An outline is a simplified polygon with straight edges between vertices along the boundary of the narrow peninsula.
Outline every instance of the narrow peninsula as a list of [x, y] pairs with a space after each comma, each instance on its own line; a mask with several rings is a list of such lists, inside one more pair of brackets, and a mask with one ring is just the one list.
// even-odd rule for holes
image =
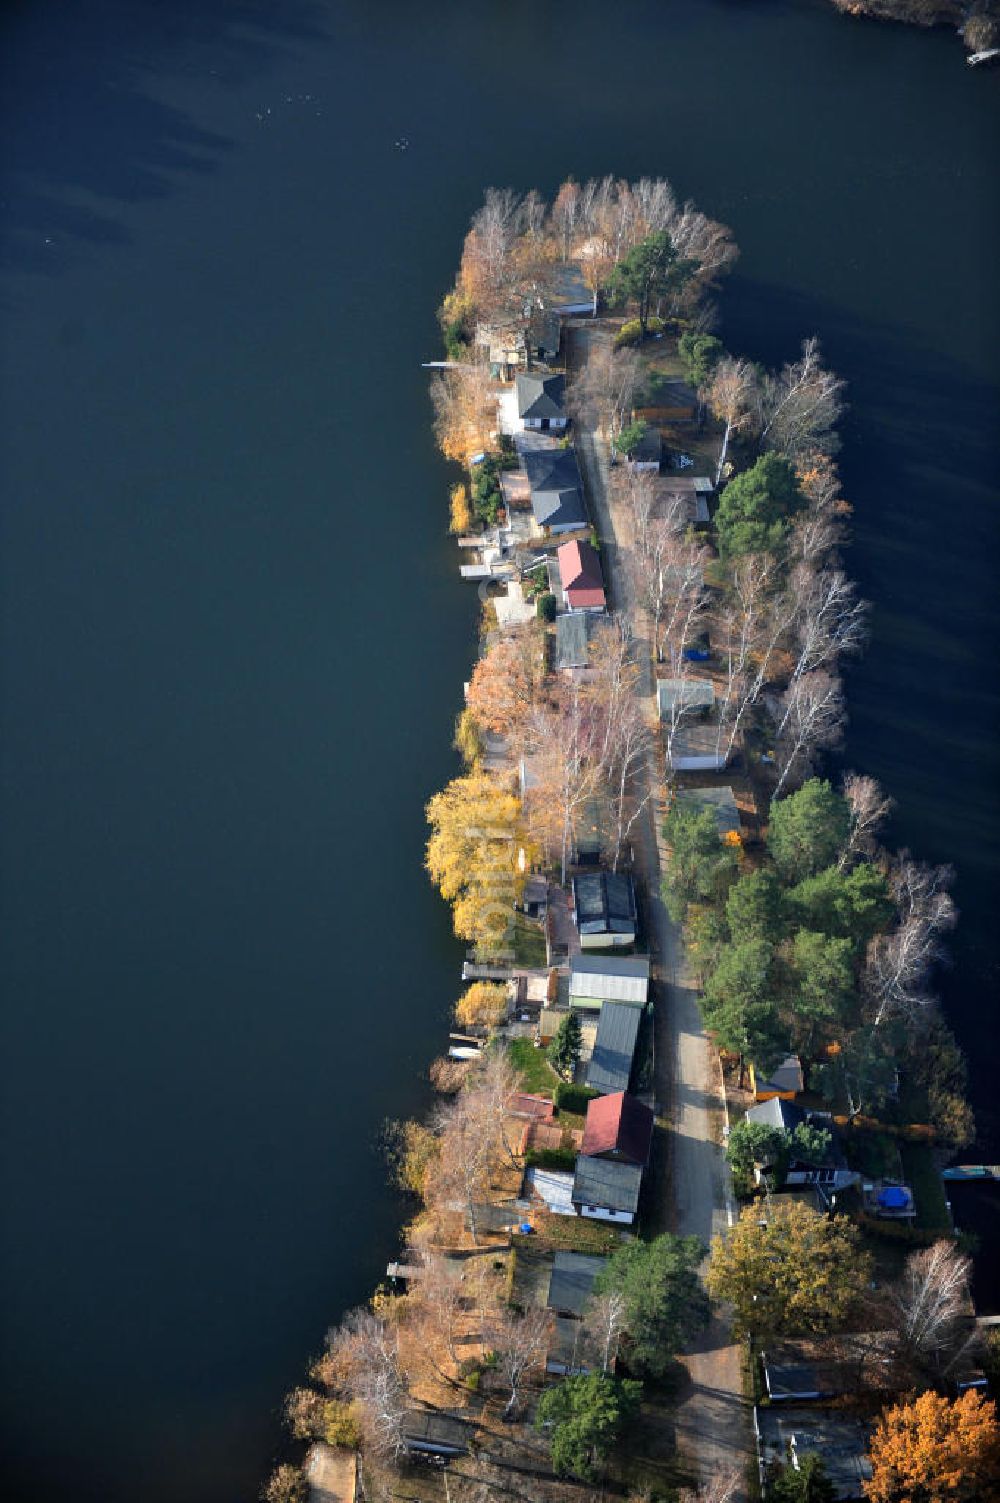
[[952, 1228], [941, 1172], [974, 1137], [962, 1058], [933, 994], [934, 969], [956, 917], [948, 872], [884, 843], [891, 796], [862, 771], [828, 771], [846, 736], [844, 669], [864, 648], [870, 616], [845, 568], [851, 513], [835, 464], [845, 393], [813, 334], [774, 372], [724, 346], [716, 293], [738, 254], [732, 235], [660, 180], [564, 182], [553, 200], [490, 189], [470, 225], [455, 283], [439, 310], [445, 351], [429, 363], [436, 439], [457, 474], [449, 498], [457, 566], [482, 603], [479, 649], [455, 726], [462, 769], [428, 804], [427, 869], [467, 947], [450, 1043], [430, 1069], [440, 1102], [428, 1121], [390, 1124], [391, 1171], [413, 1202], [398, 1257], [369, 1305], [346, 1315], [286, 1409], [300, 1459], [281, 1465], [264, 1488], [268, 1503], [318, 1499], [521, 1500], [689, 1500], [899, 1498], [914, 1474], [931, 1481], [959, 1465], [973, 1496], [997, 1496], [1000, 1450], [995, 1406], [981, 1393], [998, 1358], [973, 1321], [968, 1257]]

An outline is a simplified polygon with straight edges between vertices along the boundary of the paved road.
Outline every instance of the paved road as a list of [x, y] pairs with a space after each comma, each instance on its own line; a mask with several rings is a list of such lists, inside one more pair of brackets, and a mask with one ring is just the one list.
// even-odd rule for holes
[[[656, 794], [633, 832], [635, 865], [645, 884], [647, 921], [657, 989], [655, 1016], [656, 1097], [670, 1124], [666, 1195], [662, 1204], [663, 1223], [681, 1235], [694, 1235], [705, 1244], [730, 1223], [731, 1189], [722, 1147], [723, 1108], [718, 1058], [705, 1035], [679, 929], [672, 923], [659, 896], [662, 849], [662, 779], [652, 752], [646, 778]], [[735, 1466], [744, 1475], [751, 1444], [749, 1416], [741, 1401], [740, 1354], [726, 1321], [718, 1317], [683, 1359], [692, 1383], [676, 1414], [678, 1447], [704, 1483]], [[586, 419], [576, 425], [575, 440], [593, 519], [600, 538], [605, 582], [612, 608], [629, 615], [635, 632], [643, 707], [650, 724], [656, 724], [655, 679], [647, 629], [637, 604], [628, 559], [633, 538], [627, 508], [611, 502], [607, 445]], [[583, 365], [596, 342], [609, 337], [601, 327], [582, 323], [568, 330], [568, 367], [571, 374]]]

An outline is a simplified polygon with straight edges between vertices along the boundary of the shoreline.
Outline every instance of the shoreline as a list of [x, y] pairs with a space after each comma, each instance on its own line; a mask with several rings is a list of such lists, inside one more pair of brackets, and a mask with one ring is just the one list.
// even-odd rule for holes
[[[489, 662], [492, 651], [507, 641], [518, 626], [537, 636], [535, 621], [548, 623], [541, 628], [542, 645], [541, 682], [548, 678], [553, 640], [559, 621], [567, 616], [586, 615], [596, 607], [589, 604], [573, 605], [574, 582], [558, 576], [563, 569], [563, 548], [577, 548], [577, 554], [572, 555], [575, 568], [580, 558], [585, 562], [577, 588], [600, 592], [602, 606], [612, 605], [631, 625], [627, 646], [630, 659], [636, 642], [645, 643], [638, 617], [645, 616], [643, 624], [651, 632], [654, 645], [637, 676], [648, 673], [652, 678], [643, 685], [632, 682], [632, 692], [647, 701], [645, 719], [649, 720], [649, 705], [656, 705], [661, 683], [671, 684], [694, 678], [685, 668], [679, 678], [667, 678], [660, 671], [665, 657], [670, 658], [675, 669], [678, 661], [695, 663], [705, 660], [700, 648], [701, 636], [692, 627], [704, 625], [704, 619], [692, 611], [686, 635], [666, 653], [659, 651], [658, 634], [662, 625], [660, 614], [664, 605], [631, 598], [636, 587], [630, 566], [622, 562], [621, 554], [630, 552], [622, 537], [617, 536], [615, 519], [618, 521], [618, 532], [636, 525], [621, 497], [612, 495], [612, 483], [622, 480], [622, 471], [632, 478], [633, 489], [628, 497], [633, 513], [637, 503], [634, 481], [642, 471], [637, 456], [653, 424], [638, 418], [628, 402], [620, 405], [620, 410], [611, 402], [609, 422], [588, 421], [582, 408], [555, 430], [548, 428], [552, 418], [544, 420], [547, 441], [519, 443], [516, 436], [507, 444], [504, 436], [502, 417], [498, 436], [499, 448], [480, 448], [482, 425], [488, 420], [489, 402], [481, 403], [482, 392], [464, 396], [465, 407], [458, 419], [453, 410], [448, 420], [459, 423], [460, 437], [465, 442], [469, 493], [462, 499], [469, 511], [457, 513], [455, 492], [452, 495], [453, 531], [461, 534], [459, 541], [464, 556], [474, 561], [463, 568], [469, 578], [480, 578], [480, 597], [484, 601], [486, 651], [479, 665]], [[531, 1032], [517, 1031], [524, 1021], [534, 1015], [528, 1006], [531, 979], [541, 982], [540, 972], [559, 972], [561, 950], [553, 950], [550, 934], [546, 934], [544, 965], [526, 963], [524, 934], [536, 932], [529, 925], [527, 889], [534, 880], [537, 906], [538, 883], [547, 869], [544, 894], [546, 916], [552, 911], [555, 887], [566, 887], [569, 867], [585, 868], [591, 860], [578, 839], [575, 818], [583, 801], [579, 799], [569, 814], [564, 814], [560, 832], [528, 830], [519, 823], [523, 809], [504, 808], [496, 796], [478, 790], [479, 803], [470, 805], [475, 815], [464, 814], [466, 837], [472, 820], [472, 844], [459, 852], [459, 861], [453, 851], [448, 860], [439, 860], [435, 871], [433, 857], [430, 860], [433, 876], [443, 893], [457, 903], [456, 930], [473, 943], [478, 935], [481, 949], [476, 953], [474, 944], [467, 966], [473, 970], [463, 969], [463, 980], [484, 980], [496, 984], [505, 971], [506, 979], [518, 981], [515, 998], [508, 997], [502, 1026], [497, 1013], [491, 1019], [457, 1019], [467, 1031], [454, 1035], [460, 1054], [450, 1060], [437, 1061], [431, 1071], [435, 1085], [449, 1097], [460, 1089], [463, 1077], [478, 1069], [490, 1038], [504, 1036], [509, 1044], [532, 1037]], [[676, 917], [667, 911], [669, 902], [659, 918], [653, 916], [658, 903], [661, 870], [668, 875], [673, 850], [663, 831], [664, 819], [679, 801], [663, 801], [663, 776], [659, 770], [665, 753], [668, 767], [674, 761], [676, 784], [679, 771], [682, 770], [674, 749], [681, 746], [685, 733], [697, 730], [695, 717], [684, 704], [668, 710], [665, 734], [662, 723], [662, 703], [660, 709], [661, 723], [657, 728], [646, 724], [649, 732], [629, 768], [629, 807], [625, 807], [623, 791], [618, 821], [618, 840], [611, 871], [615, 871], [627, 847], [632, 861], [627, 863], [637, 880], [636, 885], [643, 893], [642, 907], [645, 911], [646, 945], [651, 956], [653, 982], [659, 996], [662, 993], [660, 1005], [654, 1008], [657, 1033], [662, 1032], [667, 1017], [675, 1017], [681, 1003], [678, 1001], [682, 993], [689, 997], [695, 1021], [690, 1027], [695, 1037], [705, 1039], [704, 1062], [695, 1065], [689, 1059], [679, 1075], [674, 1075], [674, 1057], [670, 1050], [678, 1041], [666, 1034], [667, 1048], [661, 1049], [658, 1071], [654, 1053], [651, 1069], [654, 1081], [651, 1100], [659, 1119], [665, 1108], [667, 1118], [676, 1106], [677, 1085], [683, 1085], [692, 1070], [718, 1069], [719, 1056], [714, 1047], [709, 1048], [699, 1014], [697, 995], [705, 977], [688, 975], [688, 942], [681, 938], [681, 927]], [[729, 1102], [736, 1097], [737, 1109], [747, 1107], [743, 1097], [744, 1061], [740, 1054], [739, 1073], [735, 1083], [725, 1075], [725, 1051], [723, 1051], [723, 1071], [717, 1085], [713, 1079], [706, 1088], [705, 1122], [699, 1125], [699, 1139], [712, 1163], [711, 1178], [713, 1180], [708, 1230], [703, 1225], [703, 1207], [697, 1215], [702, 1218], [693, 1234], [707, 1242], [711, 1234], [732, 1226], [736, 1220], [728, 1170], [721, 1157], [718, 1139], [729, 1136]], [[791, 793], [796, 781], [808, 783], [809, 761], [823, 749], [811, 745], [796, 744], [791, 758], [776, 776], [771, 773], [774, 755], [757, 746], [756, 771], [750, 776], [750, 761], [737, 799], [734, 801], [737, 810], [736, 840], [732, 844], [741, 862], [748, 851], [752, 864], [757, 858], [755, 847], [762, 847], [761, 834], [767, 822], [767, 805], [775, 795], [767, 791], [768, 780], [780, 795], [787, 777]], [[466, 695], [466, 710], [459, 717], [456, 740], [469, 768], [465, 781], [491, 777], [497, 789], [503, 782], [508, 749], [502, 743], [509, 740], [516, 718], [509, 707], [484, 729], [484, 706], [489, 707], [489, 697], [474, 673]], [[557, 529], [546, 523], [539, 524], [535, 499], [540, 488], [532, 476], [543, 460], [546, 465], [562, 464], [560, 457], [578, 447], [581, 498], [585, 498], [583, 517], [569, 516]], [[693, 792], [705, 787], [697, 768], [699, 754], [707, 772], [726, 774], [739, 734], [755, 719], [758, 701], [768, 681], [765, 671], [752, 699], [736, 703], [744, 688], [722, 685], [732, 701], [735, 728], [726, 725], [720, 714], [721, 727], [713, 745], [705, 751], [703, 737], [694, 736], [692, 756], [695, 758], [694, 777], [686, 780]], [[587, 317], [581, 292], [560, 316], [560, 337], [556, 344], [556, 360], [560, 344], [587, 343], [580, 331], [589, 329], [599, 343], [619, 335], [629, 320]], [[718, 496], [738, 476], [746, 472], [740, 463], [726, 473], [727, 449], [731, 455], [741, 448], [742, 417], [734, 411], [716, 417], [718, 428], [712, 434], [722, 444], [714, 484], [707, 489], [718, 507]], [[844, 519], [846, 508], [839, 502], [835, 467], [830, 460], [826, 473], [819, 476], [819, 485], [828, 487], [825, 501], [831, 514], [823, 519], [830, 529], [825, 545], [837, 559], [839, 547], [846, 543]], [[482, 860], [484, 845], [502, 846], [511, 858], [516, 850], [518, 859], [491, 863], [488, 891], [470, 894], [467, 876], [470, 861]], [[692, 501], [698, 498], [698, 488], [681, 484], [686, 479], [683, 469], [673, 477], [677, 496], [682, 497], [688, 544], [709, 516], [702, 517]], [[722, 1464], [718, 1450], [707, 1450], [695, 1423], [687, 1461], [694, 1463], [693, 1475], [713, 1476], [713, 1469]], [[725, 1327], [714, 1332], [719, 1345], [716, 1350], [737, 1355], [735, 1361], [728, 1355], [727, 1385], [738, 1404], [743, 1382], [738, 1353]], [[402, 1455], [430, 1450], [442, 1458], [452, 1454], [477, 1456], [471, 1446], [452, 1452], [446, 1439], [403, 1437]], [[414, 1174], [413, 1164], [408, 1162], [415, 1153], [430, 1151], [427, 1140], [404, 1142], [399, 1159], [403, 1181], [413, 1190], [418, 1178], [423, 1189], [424, 1180]], [[694, 1407], [705, 1405], [705, 1394], [712, 1385], [719, 1386], [719, 1372], [709, 1365], [703, 1374], [689, 1364], [689, 1378], [695, 1386]], [[506, 582], [506, 599], [521, 610], [518, 619], [504, 622], [499, 617], [499, 606], [493, 604], [492, 615], [487, 592], [500, 581]], [[521, 685], [523, 696], [517, 707], [520, 714], [530, 704], [533, 678], [539, 671], [539, 663], [523, 663], [510, 670], [515, 677], [519, 673], [529, 686]], [[399, 1319], [399, 1305], [412, 1295], [377, 1294], [373, 1304], [379, 1320], [387, 1310], [395, 1310], [388, 1318], [391, 1324]], [[646, 1205], [646, 1224], [685, 1230], [685, 1213], [676, 1206], [649, 1220]], [[506, 1225], [501, 1227], [507, 1251], [514, 1249], [513, 1203], [523, 1204], [517, 1194], [500, 1201], [510, 1208], [506, 1211]], [[828, 377], [815, 354], [814, 372], [828, 381], [825, 391], [832, 398], [830, 430], [839, 414], [835, 378]], [[663, 1164], [657, 1165], [655, 1157], [649, 1171], [656, 1181], [662, 1172], [683, 1184], [685, 1176], [678, 1176], [674, 1148]], [[462, 1219], [470, 1227], [474, 1249], [478, 1236], [476, 1221], [478, 1203], [470, 1190]], [[452, 368], [461, 371], [464, 362], [453, 360], [455, 319], [449, 329], [449, 300], [445, 302], [446, 348]], [[704, 554], [704, 542], [696, 544], [699, 551], [696, 562], [702, 579], [697, 592], [704, 593], [713, 561]], [[514, 522], [519, 505], [523, 509], [527, 498], [529, 508], [534, 511], [535, 533], [530, 525], [518, 535]], [[513, 801], [524, 806], [531, 779], [525, 775], [524, 755], [520, 755], [515, 777], [520, 787], [520, 800]], [[501, 351], [503, 358], [497, 363], [511, 367], [502, 373], [515, 376], [515, 387], [521, 361], [507, 362], [507, 349]], [[514, 472], [528, 472], [528, 485], [515, 498]], [[440, 443], [448, 458], [459, 458], [460, 441]], [[589, 557], [584, 554], [589, 547], [598, 559], [596, 583], [592, 571], [586, 578]], [[523, 555], [527, 549], [529, 567], [525, 568], [525, 558], [510, 567], [506, 566], [505, 554]], [[421, 1277], [418, 1263], [404, 1264], [416, 1288]], [[667, 339], [662, 322], [659, 331], [651, 323], [658, 315], [650, 315], [650, 331], [654, 340]], [[483, 533], [473, 532], [471, 505], [479, 510]], [[765, 787], [765, 810], [749, 807], [756, 803], [758, 787]], [[648, 825], [645, 853], [636, 860], [641, 831]], [[832, 1120], [847, 1127], [855, 1118], [863, 1116], [860, 1106], [842, 1123], [836, 1114]], [[640, 349], [648, 349], [649, 334], [644, 329], [635, 343]], [[543, 378], [554, 368], [550, 357], [540, 362]], [[536, 587], [526, 597], [523, 582], [532, 575]], [[461, 1232], [453, 1234], [452, 1256], [463, 1242]], [[705, 427], [705, 402], [700, 396], [702, 415], [698, 424], [699, 435]], [[557, 1486], [557, 1477], [551, 1470], [544, 1473], [547, 1485]], [[522, 1074], [521, 1090], [531, 1093], [531, 1081]], [[331, 1370], [322, 1378], [332, 1388], [337, 1380]], [[503, 1098], [499, 1116], [506, 1116], [510, 1093]], [[725, 1117], [725, 1130], [712, 1126], [715, 1117]], [[738, 1454], [747, 1447], [746, 1439], [729, 1449]], [[438, 402], [439, 441], [442, 439], [442, 406]], [[564, 959], [568, 959], [571, 979], [574, 952], [571, 946]], [[623, 841], [621, 833], [627, 821], [626, 836], [636, 832], [634, 841]], [[436, 822], [432, 813], [432, 828], [439, 836], [442, 820]], [[483, 1048], [476, 1050], [476, 1058], [468, 1058], [478, 1038]], [[640, 948], [641, 932], [633, 936], [634, 945], [625, 948]], [[540, 603], [548, 596], [556, 602], [553, 609]], [[527, 1211], [532, 1224], [537, 1222], [538, 1210]], [[527, 353], [525, 375], [532, 369], [532, 357]], [[580, 363], [584, 376], [587, 374], [589, 355]], [[512, 906], [522, 909], [517, 919], [511, 920]], [[498, 457], [492, 469], [487, 463], [494, 451]], [[487, 999], [496, 1010], [499, 999], [494, 995]], [[559, 1090], [552, 1091], [559, 1115]], [[806, 751], [809, 755], [804, 764], [795, 762]], [[418, 1124], [406, 1125], [431, 1136]], [[477, 1367], [477, 1386], [485, 1370]], [[716, 702], [720, 699], [719, 684], [714, 685]], [[657, 465], [664, 465], [662, 444]], [[554, 579], [551, 565], [554, 558], [558, 568]], [[554, 875], [554, 867], [560, 867], [561, 882]], [[800, 678], [815, 670], [805, 666]], [[319, 1441], [324, 1458], [329, 1447]], [[421, 1409], [422, 1414], [436, 1413], [432, 1408]], [[422, 1163], [421, 1174], [427, 1174], [427, 1162]], [[517, 1388], [512, 1391], [511, 1402], [517, 1399]], [[530, 1226], [536, 1236], [539, 1229], [535, 1223]], [[513, 1460], [508, 1456], [505, 1465], [514, 1466]], [[629, 349], [630, 341], [624, 341], [621, 348]], [[663, 1203], [662, 1185], [657, 1198]], [[436, 800], [432, 800], [429, 813], [435, 809]], [[564, 504], [564, 492], [560, 492], [560, 505]], [[750, 1063], [750, 1079], [753, 1081], [753, 1064]], [[730, 737], [723, 756], [723, 742]], [[573, 362], [565, 360], [566, 372]], [[463, 780], [455, 779], [449, 790]], [[632, 441], [631, 450], [622, 441]], [[750, 1096], [760, 1096], [755, 1087]], [[676, 331], [672, 337], [676, 353]], [[740, 761], [747, 755], [741, 748]], [[599, 291], [593, 291], [595, 305]], [[777, 636], [771, 650], [777, 650]], [[624, 790], [626, 778], [623, 776], [621, 788]], [[561, 857], [555, 856], [561, 845]]]

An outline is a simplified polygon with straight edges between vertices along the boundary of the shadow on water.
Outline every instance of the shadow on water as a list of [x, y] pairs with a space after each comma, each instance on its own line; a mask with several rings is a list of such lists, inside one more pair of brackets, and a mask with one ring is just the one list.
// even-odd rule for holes
[[181, 110], [155, 98], [155, 76], [177, 67], [193, 72], [203, 51], [205, 70], [230, 85], [263, 73], [282, 44], [323, 39], [322, 7], [311, 0], [285, 0], [277, 7], [262, 0], [187, 0], [162, 6], [154, 0], [106, 0], [84, 8], [64, 0], [40, 14], [23, 5], [9, 9], [0, 24], [0, 75], [6, 148], [0, 264], [7, 269], [45, 275], [62, 270], [80, 243], [100, 247], [129, 244], [131, 239], [114, 206], [169, 196], [180, 174], [210, 174], [235, 144], [225, 135], [200, 127]]
[[[849, 410], [842, 425], [841, 467], [846, 494], [854, 506], [848, 568], [874, 607], [870, 648], [848, 675], [850, 724], [840, 764], [876, 775], [898, 803], [888, 838], [923, 859], [953, 864], [960, 921], [937, 981], [944, 1010], [967, 1054], [978, 1135], [961, 1160], [996, 1162], [1000, 1155], [1000, 1114], [994, 1085], [1000, 1066], [1000, 1034], [989, 1022], [1000, 988], [993, 933], [996, 875], [1000, 857], [1000, 815], [995, 796], [1000, 764], [1000, 688], [991, 667], [1000, 648], [1000, 625], [995, 608], [998, 549], [996, 499], [998, 390], [995, 385], [915, 341], [912, 330], [856, 317], [830, 301], [735, 277], [724, 322], [727, 344], [773, 365], [794, 356], [799, 339], [819, 331], [829, 364], [848, 380]], [[980, 1238], [976, 1283], [984, 1309], [1000, 1303], [1000, 1231], [995, 1190], [961, 1188], [961, 1223]]]

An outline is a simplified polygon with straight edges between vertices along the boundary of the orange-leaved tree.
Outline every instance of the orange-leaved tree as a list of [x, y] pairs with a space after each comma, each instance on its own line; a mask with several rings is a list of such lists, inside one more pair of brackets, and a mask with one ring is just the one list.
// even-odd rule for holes
[[995, 1403], [970, 1390], [953, 1402], [929, 1390], [910, 1403], [896, 1405], [884, 1413], [873, 1436], [871, 1446], [872, 1479], [866, 1483], [866, 1496], [873, 1503], [980, 1503], [1000, 1497], [1000, 1436]]

